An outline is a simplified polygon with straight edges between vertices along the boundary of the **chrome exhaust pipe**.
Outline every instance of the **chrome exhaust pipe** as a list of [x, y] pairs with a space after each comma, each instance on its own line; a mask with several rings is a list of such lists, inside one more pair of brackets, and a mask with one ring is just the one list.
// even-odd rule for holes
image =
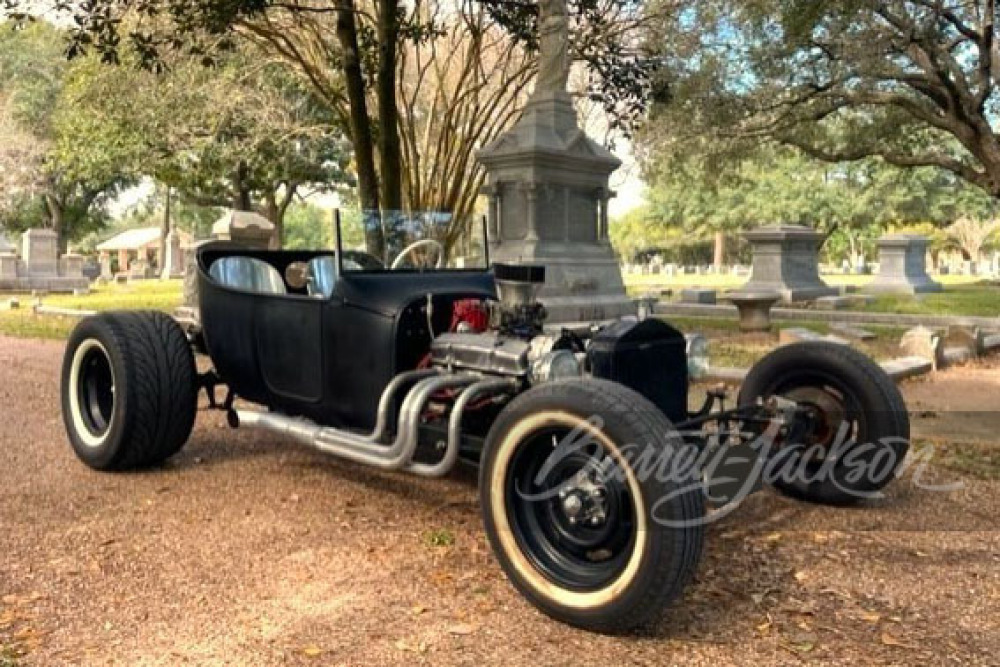
[[398, 375], [382, 394], [376, 426], [372, 433], [365, 435], [330, 427], [323, 427], [303, 418], [293, 418], [278, 414], [244, 410], [234, 410], [239, 425], [251, 428], [261, 428], [291, 437], [320, 451], [381, 469], [398, 470], [410, 463], [418, 444], [419, 416], [433, 394], [443, 389], [473, 384], [478, 377], [470, 375], [441, 375], [431, 370], [432, 377], [424, 377], [407, 394], [400, 410], [396, 437], [392, 445], [379, 444], [388, 425], [388, 407], [395, 391], [414, 376], [401, 380]]
[[471, 401], [489, 395], [516, 391], [517, 383], [514, 379], [491, 378], [478, 381], [465, 389], [456, 400], [453, 405], [449, 420], [447, 445], [441, 460], [432, 464], [410, 462], [406, 465], [405, 470], [424, 477], [441, 477], [450, 472], [457, 462], [460, 453], [461, 435], [461, 423], [464, 412]]

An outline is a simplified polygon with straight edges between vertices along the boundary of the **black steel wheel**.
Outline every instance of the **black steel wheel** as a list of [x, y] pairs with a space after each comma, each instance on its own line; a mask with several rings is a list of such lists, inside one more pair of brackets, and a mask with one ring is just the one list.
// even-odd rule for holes
[[645, 473], [632, 466], [636, 460], [672, 456], [682, 444], [670, 423], [656, 407], [627, 387], [603, 380], [570, 380], [541, 385], [519, 396], [499, 416], [486, 440], [480, 473], [480, 490], [486, 531], [498, 560], [516, 587], [541, 610], [559, 620], [592, 630], [608, 632], [630, 630], [655, 620], [662, 608], [679, 595], [697, 567], [703, 539], [704, 500], [697, 472], [681, 479]]
[[604, 474], [600, 462], [609, 461], [612, 454], [597, 442], [564, 456], [557, 445], [571, 437], [571, 429], [565, 426], [550, 426], [530, 435], [511, 460], [505, 492], [507, 513], [516, 539], [534, 565], [555, 582], [575, 590], [598, 590], [621, 574], [635, 545], [639, 523], [635, 515], [635, 503], [628, 485], [620, 476]]
[[739, 405], [749, 405], [775, 396], [793, 401], [801, 408], [801, 423], [793, 431], [797, 436], [791, 441], [776, 441], [770, 454], [772, 460], [766, 469], [775, 488], [788, 495], [805, 500], [839, 505], [855, 503], [876, 494], [894, 479], [908, 449], [910, 432], [909, 419], [905, 403], [895, 384], [876, 363], [863, 354], [847, 346], [823, 342], [805, 342], [782, 347], [769, 354], [751, 369], [740, 390]]
[[189, 437], [196, 414], [196, 371], [190, 346], [180, 326], [166, 314], [154, 311], [105, 312], [83, 320], [71, 334], [64, 357], [61, 388], [63, 418], [69, 439], [77, 456], [89, 466], [99, 470], [119, 470], [146, 467], [160, 463], [179, 451]]

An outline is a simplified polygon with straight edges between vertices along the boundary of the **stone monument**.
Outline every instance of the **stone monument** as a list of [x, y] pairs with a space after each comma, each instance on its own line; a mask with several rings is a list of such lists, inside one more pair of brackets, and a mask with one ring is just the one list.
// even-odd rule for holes
[[939, 292], [943, 290], [942, 285], [931, 279], [926, 270], [926, 257], [929, 238], [917, 235], [896, 234], [883, 236], [878, 242], [880, 265], [878, 274], [873, 282], [866, 287], [866, 291], [879, 292], [893, 292], [913, 294]]
[[[210, 240], [223, 241], [230, 241], [249, 248], [267, 249], [274, 234], [274, 224], [261, 215], [254, 212], [231, 210], [213, 223]], [[183, 306], [196, 320], [197, 316], [196, 310], [198, 305], [196, 260], [198, 248], [208, 241], [197, 241], [184, 246], [184, 277]]]
[[185, 266], [183, 260], [183, 254], [181, 246], [181, 237], [172, 226], [165, 239], [165, 256], [163, 260], [163, 265], [161, 269], [161, 278], [166, 279], [183, 277], [185, 272]]
[[491, 259], [498, 262], [545, 265], [547, 280], [539, 296], [549, 313], [549, 322], [571, 322], [610, 319], [637, 312], [635, 304], [627, 298], [618, 263], [608, 237], [609, 176], [622, 162], [582, 132], [567, 86], [571, 60], [569, 53], [569, 20], [565, 0], [539, 0], [539, 71], [534, 91], [516, 125], [476, 155], [488, 174], [483, 191], [489, 198], [487, 224]]
[[22, 236], [22, 250], [20, 259], [14, 252], [11, 244], [5, 240], [0, 246], [0, 289], [20, 291], [39, 290], [66, 292], [87, 288], [90, 282], [82, 273], [83, 257], [70, 252], [60, 258], [58, 252], [58, 236], [53, 230], [43, 229], [29, 229]]
[[820, 297], [840, 294], [838, 289], [827, 285], [820, 279], [818, 269], [818, 251], [824, 235], [808, 227], [796, 225], [763, 227], [744, 233], [745, 237], [752, 247], [753, 260], [750, 278], [737, 292], [778, 292], [783, 302], [792, 302], [813, 300]]
[[46, 229], [29, 229], [22, 235], [22, 258], [25, 263], [28, 276], [51, 276], [58, 275], [58, 238], [55, 231]]
[[13, 280], [17, 278], [18, 258], [16, 254], [16, 248], [9, 241], [3, 233], [0, 233], [0, 281]]

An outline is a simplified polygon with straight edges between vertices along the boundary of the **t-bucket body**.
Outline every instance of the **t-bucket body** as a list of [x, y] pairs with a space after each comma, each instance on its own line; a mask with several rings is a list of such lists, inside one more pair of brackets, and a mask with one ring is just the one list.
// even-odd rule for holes
[[369, 429], [375, 424], [376, 408], [383, 390], [398, 373], [416, 368], [427, 351], [430, 330], [426, 309], [429, 294], [433, 303], [430, 321], [436, 331], [448, 330], [453, 304], [462, 299], [495, 299], [496, 289], [492, 273], [482, 269], [425, 271], [378, 269], [342, 272], [329, 294], [311, 295], [304, 289], [290, 289], [284, 294], [266, 293], [220, 283], [209, 271], [217, 261], [230, 257], [251, 258], [265, 262], [283, 276], [290, 264], [325, 258], [335, 259], [335, 252], [321, 252], [253, 250], [226, 243], [204, 245], [198, 252], [199, 298], [203, 340], [218, 374], [236, 396], [294, 415], [302, 415], [324, 425]]

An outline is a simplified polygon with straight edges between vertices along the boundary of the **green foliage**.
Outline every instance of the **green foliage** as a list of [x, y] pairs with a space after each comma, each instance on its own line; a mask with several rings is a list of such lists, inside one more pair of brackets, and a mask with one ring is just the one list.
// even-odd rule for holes
[[939, 167], [995, 196], [1000, 195], [1000, 165], [995, 120], [1000, 100], [996, 88], [996, 13], [980, 3], [913, 2], [909, 0], [814, 2], [807, 0], [709, 0], [655, 0], [645, 47], [661, 58], [655, 88], [669, 92], [656, 98], [641, 142], [661, 155], [712, 154], [716, 156], [741, 156], [774, 139], [831, 163], [875, 157], [905, 168], [925, 166]]
[[14, 184], [15, 196], [6, 193], [0, 209], [0, 226], [13, 231], [40, 226], [54, 228], [63, 241], [77, 238], [107, 223], [106, 204], [128, 180], [122, 169], [122, 158], [119, 152], [96, 146], [85, 139], [78, 140], [82, 157], [76, 166], [67, 165], [57, 147], [67, 134], [63, 119], [76, 101], [68, 89], [70, 68], [63, 54], [64, 35], [47, 23], [39, 22], [22, 29], [15, 29], [9, 24], [0, 24], [0, 100], [6, 100], [17, 129], [30, 137], [33, 143], [32, 162], [24, 164], [22, 155], [0, 154], [0, 170], [6, 174], [20, 172], [25, 175], [24, 182]]
[[331, 213], [314, 205], [306, 203], [293, 203], [286, 214], [285, 225], [285, 235], [284, 248], [292, 250], [305, 250], [328, 249], [334, 246], [332, 217]]
[[670, 157], [646, 154], [643, 165], [649, 188], [647, 195], [650, 204], [618, 231], [624, 248], [634, 253], [666, 233], [686, 234], [686, 238], [709, 239], [714, 232], [735, 232], [763, 225], [798, 224], [809, 226], [829, 234], [824, 249], [827, 261], [874, 255], [876, 240], [887, 228], [922, 222], [943, 226], [963, 215], [996, 216], [998, 203], [983, 191], [942, 170], [931, 168], [900, 169], [875, 159], [836, 164], [818, 161], [796, 150], [768, 144], [742, 156], [719, 162], [700, 154]]
[[129, 170], [174, 187], [190, 201], [224, 207], [243, 199], [255, 204], [272, 221], [283, 213], [281, 198], [289, 202], [299, 188], [309, 183], [330, 190], [352, 183], [347, 171], [348, 149], [327, 106], [280, 65], [258, 63], [259, 54], [249, 49], [229, 53], [209, 69], [193, 58], [178, 58], [167, 71], [156, 73], [137, 68], [127, 61], [120, 68], [103, 65], [96, 57], [83, 59], [75, 67], [67, 87], [76, 102], [59, 116], [66, 128], [57, 150], [68, 169], [90, 171], [103, 152], [117, 151], [125, 157]]

